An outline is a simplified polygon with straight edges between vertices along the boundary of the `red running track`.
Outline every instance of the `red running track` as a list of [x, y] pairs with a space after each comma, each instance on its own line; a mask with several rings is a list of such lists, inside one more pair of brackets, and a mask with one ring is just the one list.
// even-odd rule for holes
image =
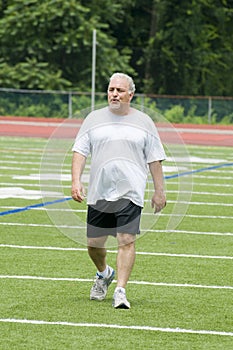
[[[36, 137], [49, 138], [53, 136], [60, 138], [75, 138], [81, 124], [81, 120], [71, 119], [55, 119], [28, 117], [0, 117], [0, 136], [9, 136]], [[218, 125], [204, 125], [182, 124], [163, 124], [161, 125], [157, 125], [161, 139], [166, 143], [180, 143], [197, 145], [218, 146], [224, 146], [233, 147], [233, 125], [226, 126]]]

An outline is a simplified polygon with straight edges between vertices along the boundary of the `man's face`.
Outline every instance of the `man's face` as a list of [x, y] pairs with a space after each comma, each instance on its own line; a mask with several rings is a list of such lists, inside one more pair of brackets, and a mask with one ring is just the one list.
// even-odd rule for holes
[[133, 92], [129, 92], [129, 84], [127, 80], [128, 79], [122, 78], [117, 77], [112, 79], [111, 80], [108, 87], [108, 101], [110, 108], [114, 113], [119, 114], [123, 114], [128, 110], [130, 102], [133, 96]]

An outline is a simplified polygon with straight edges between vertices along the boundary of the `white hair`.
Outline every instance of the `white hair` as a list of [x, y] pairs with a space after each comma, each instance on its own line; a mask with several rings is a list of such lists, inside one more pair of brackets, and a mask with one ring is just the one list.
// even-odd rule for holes
[[128, 75], [123, 73], [115, 72], [117, 73], [115, 73], [110, 77], [109, 81], [110, 81], [114, 78], [123, 78], [127, 80], [129, 84], [129, 92], [133, 92], [134, 93], [136, 89], [135, 86], [133, 79]]

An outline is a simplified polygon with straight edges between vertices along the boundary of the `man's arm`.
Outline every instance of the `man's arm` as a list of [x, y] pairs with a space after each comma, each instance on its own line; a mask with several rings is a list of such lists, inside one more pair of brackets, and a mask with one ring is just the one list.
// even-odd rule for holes
[[79, 202], [82, 202], [85, 196], [85, 190], [83, 184], [82, 186], [81, 178], [85, 165], [86, 161], [86, 157], [81, 154], [77, 152], [73, 152], [72, 167], [72, 188], [71, 192], [72, 196], [73, 199]]
[[160, 161], [155, 161], [151, 163], [149, 163], [149, 167], [152, 177], [154, 185], [155, 192], [154, 193], [151, 200], [151, 205], [153, 209], [154, 207], [154, 213], [156, 213], [162, 210], [166, 205], [166, 197], [164, 189], [164, 179], [162, 166], [162, 162]]

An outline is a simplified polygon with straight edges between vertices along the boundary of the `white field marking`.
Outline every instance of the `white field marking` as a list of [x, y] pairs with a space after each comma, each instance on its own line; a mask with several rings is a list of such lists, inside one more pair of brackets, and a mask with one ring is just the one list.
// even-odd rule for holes
[[[166, 193], [192, 193], [193, 196], [194, 194], [201, 195], [206, 195], [223, 196], [232, 196], [233, 198], [233, 193], [225, 193], [209, 192], [193, 191], [187, 191], [179, 190], [181, 191], [173, 190], [166, 190]], [[155, 191], [151, 189], [152, 190], [150, 190], [146, 192], [151, 192], [151, 193]]]
[[220, 159], [214, 158], [202, 157], [192, 156], [192, 155], [188, 157], [181, 157], [183, 156], [177, 157], [166, 157], [166, 162], [177, 163], [182, 163], [187, 164], [187, 162], [192, 163], [192, 164], [195, 163], [200, 164], [198, 163], [211, 164], [216, 164], [225, 163], [228, 161], [225, 159]]
[[[197, 158], [200, 157], [203, 159], [207, 158], [211, 160], [214, 159], [218, 158], [222, 162], [223, 159], [227, 157], [226, 152], [216, 152], [218, 153], [209, 152], [205, 148], [205, 151], [196, 152], [198, 151], [196, 149], [195, 151], [195, 155], [192, 156]], [[35, 148], [31, 149], [27, 149], [29, 150], [23, 149], [25, 150], [20, 151], [20, 155], [22, 154], [35, 155], [33, 154], [39, 155], [37, 154], [42, 154], [41, 148]], [[2, 147], [0, 153], [3, 154], [5, 153], [7, 158], [8, 154], [9, 156], [9, 150], [11, 150], [11, 154], [14, 153], [16, 153], [18, 157], [18, 155], [19, 149], [15, 147]], [[229, 161], [231, 161], [232, 157], [230, 153], [229, 154]], [[41, 143], [41, 147], [45, 147], [46, 145], [46, 143], [42, 144]]]
[[[129, 284], [143, 285], [154, 286], [170, 287], [187, 288], [211, 289], [233, 290], [233, 286], [228, 286], [206, 285], [192, 284], [182, 283], [184, 284], [158, 282], [138, 281], [128, 281]], [[54, 277], [35, 276], [21, 275], [0, 275], [0, 279], [9, 279], [30, 280], [51, 281], [57, 281], [64, 282], [62, 281], [71, 282], [93, 282], [93, 279], [75, 278], [70, 278], [60, 277], [62, 278]], [[117, 281], [113, 279], [113, 283], [117, 283]]]
[[[82, 209], [67, 209], [61, 208], [63, 209], [55, 208], [39, 207], [41, 208], [31, 208], [31, 210], [37, 211], [56, 212], [58, 211], [59, 212], [62, 210], [64, 212], [83, 213], [86, 213], [87, 211], [86, 209], [80, 210]], [[233, 218], [233, 216], [221, 216], [207, 215], [203, 215], [185, 214], [186, 219], [187, 218], [195, 218], [214, 219], [224, 219], [224, 220], [228, 219], [232, 220]], [[9, 206], [0, 206], [0, 208], [11, 209], [16, 209], [19, 207]], [[151, 213], [143, 212], [143, 215], [150, 216], [154, 216], [154, 214], [152, 211]], [[168, 214], [160, 213], [159, 215], [163, 217], [167, 217], [172, 215], [170, 213]], [[182, 214], [172, 214], [173, 217], [183, 217], [184, 215]]]
[[[232, 188], [232, 185], [230, 184], [220, 184], [212, 183], [214, 184], [208, 183], [202, 183], [194, 182], [193, 185], [193, 187], [198, 186], [202, 186], [206, 187], [210, 186], [211, 187]], [[40, 186], [39, 182], [38, 184], [22, 183], [17, 182], [17, 185], [20, 186], [36, 187], [40, 187]], [[11, 186], [15, 186], [15, 183], [9, 182], [1, 182], [1, 185]], [[52, 184], [46, 184], [46, 187], [61, 187], [60, 185]], [[170, 179], [168, 185], [178, 185], [179, 183], [180, 182], [170, 181]], [[70, 185], [62, 185], [63, 188], [70, 188]], [[190, 185], [190, 182], [182, 182], [182, 184]], [[198, 192], [201, 193], [203, 192]]]
[[233, 130], [231, 129], [223, 129], [225, 130], [219, 129], [204, 129], [196, 127], [197, 128], [185, 128], [179, 127], [175, 128], [158, 127], [159, 132], [160, 131], [169, 132], [174, 132], [174, 129], [179, 133], [189, 133], [207, 134], [218, 134], [227, 135], [231, 135], [233, 134]]
[[[41, 154], [36, 153], [30, 154], [27, 152], [28, 153], [20, 152], [20, 159], [26, 158], [28, 160], [30, 158], [32, 158], [34, 161], [37, 157], [39, 161], [43, 153], [41, 151]], [[3, 159], [11, 159], [15, 160], [16, 156], [11, 153], [11, 154], [6, 153], [4, 154], [0, 154], [0, 157]], [[17, 157], [19, 156], [17, 153]]]
[[[212, 183], [208, 182], [210, 183], [200, 182], [202, 183], [197, 182], [193, 182], [193, 186], [195, 187], [196, 186], [200, 186], [209, 187], [207, 186], [214, 187], [219, 187], [223, 188], [225, 187], [229, 188], [228, 187], [232, 188], [232, 184], [224, 184]], [[179, 185], [179, 181], [170, 181], [169, 179], [169, 185]], [[187, 182], [183, 181], [185, 182], [182, 181], [183, 186], [184, 184], [186, 185], [190, 185], [190, 182]]]
[[[168, 167], [168, 172], [170, 168], [172, 169], [187, 170], [187, 163], [189, 163], [196, 167], [200, 164], [218, 165], [227, 164], [229, 160], [222, 160], [221, 162], [218, 160], [213, 159], [213, 161], [207, 158], [201, 158], [203, 159], [199, 162], [193, 162], [189, 160], [186, 159], [182, 162], [176, 160], [178, 159], [170, 160], [166, 160], [166, 162], [163, 166], [163, 169], [167, 169], [165, 168]], [[19, 158], [19, 162], [23, 164], [40, 164], [41, 160], [42, 153], [40, 154], [37, 153], [33, 155], [28, 155], [28, 153], [24, 155], [23, 154], [22, 158]], [[16, 164], [18, 163], [14, 156], [11, 156], [8, 160], [6, 156], [1, 157], [1, 155], [0, 154], [2, 164], [3, 163], [12, 164]], [[220, 172], [224, 170], [222, 170], [217, 168], [212, 168], [214, 169], [206, 169], [206, 171], [216, 172]], [[54, 162], [50, 163], [48, 160], [47, 162], [43, 162], [44, 164], [61, 165], [60, 163], [56, 163]], [[57, 154], [59, 154], [63, 155], [63, 152], [56, 152], [55, 157], [50, 159], [54, 159]], [[67, 160], [67, 163], [63, 164], [63, 166], [67, 165], [68, 167], [69, 163]], [[179, 163], [183, 166], [177, 166], [177, 163]], [[33, 158], [30, 162], [28, 158]], [[36, 155], [38, 159], [34, 159]], [[25, 162], [24, 158], [28, 159]]]
[[191, 175], [195, 178], [213, 179], [216, 181], [217, 180], [231, 180], [232, 182], [232, 176], [212, 176], [202, 175], [198, 173], [194, 173]]
[[0, 198], [5, 199], [11, 198], [24, 199], [32, 199], [37, 200], [42, 198], [45, 196], [58, 197], [58, 198], [63, 196], [63, 194], [59, 192], [55, 192], [51, 191], [43, 192], [39, 190], [26, 190], [20, 187], [2, 187], [4, 188], [0, 188]]
[[[3, 163], [9, 164], [13, 164], [20, 165], [18, 164], [27, 165], [36, 165], [40, 166], [41, 165], [41, 161], [26, 161], [22, 160], [16, 161], [5, 161], [1, 160], [1, 164], [5, 164]], [[46, 165], [53, 166], [57, 166], [61, 167], [61, 165], [60, 163], [48, 162], [43, 162], [43, 165], [48, 164]], [[62, 167], [63, 168], [65, 167], [70, 168], [70, 164], [63, 164]], [[12, 166], [12, 167], [8, 169], [16, 169], [16, 167]], [[25, 167], [22, 167], [18, 169], [25, 170]], [[3, 168], [5, 167], [0, 167]], [[174, 168], [173, 171], [175, 168], [174, 166]]]
[[[33, 167], [34, 168], [30, 167], [27, 168], [23, 167], [18, 167], [14, 166], [16, 167], [8, 166], [0, 166], [0, 169], [3, 170], [7, 170], [11, 171], [9, 170], [26, 171], [24, 170], [31, 171], [38, 171], [38, 172], [40, 171], [40, 167], [38, 166], [37, 168]], [[71, 173], [70, 168], [71, 167], [67, 167], [67, 169], [63, 169], [65, 168], [63, 167], [61, 176], [64, 174], [62, 173], [66, 173], [70, 174]], [[56, 168], [53, 170], [58, 171], [56, 170], [60, 168], [57, 165]], [[11, 174], [6, 174], [9, 176], [11, 176]], [[40, 175], [39, 172], [38, 175]], [[58, 176], [58, 174], [55, 175]], [[27, 177], [29, 176], [28, 174]], [[50, 165], [51, 167], [51, 164]], [[23, 176], [22, 177], [23, 179]]]
[[151, 326], [123, 325], [116, 324], [90, 323], [79, 323], [60, 321], [49, 321], [37, 320], [17, 319], [13, 319], [9, 318], [7, 319], [0, 319], [0, 322], [5, 323], [16, 323], [20, 324], [41, 325], [66, 326], [71, 327], [105, 328], [116, 329], [138, 330], [139, 331], [151, 331], [169, 333], [183, 333], [188, 334], [207, 335], [228, 336], [233, 337], [233, 332], [218, 331], [210, 330], [197, 330], [177, 328], [164, 328]]
[[[192, 189], [191, 193], [193, 194], [202, 195], [207, 195], [226, 196], [233, 196], [233, 193], [215, 192], [211, 192], [193, 191]], [[41, 186], [38, 182], [38, 184], [18, 183], [17, 181], [17, 187], [18, 186], [35, 187], [37, 188]], [[46, 184], [46, 187], [56, 187], [69, 188], [72, 186], [68, 185], [62, 185], [50, 184]], [[179, 190], [166, 190], [166, 193], [190, 193], [190, 191]], [[1, 186], [5, 186], [3, 185], [14, 187], [16, 184], [16, 183], [7, 183], [1, 182]], [[231, 187], [232, 189], [232, 185], [223, 185], [225, 186], [220, 185], [218, 186], [225, 187]], [[149, 192], [153, 192], [153, 189], [150, 189], [146, 191]], [[198, 184], [197, 184], [198, 186], [200, 185]], [[210, 183], [209, 186], [211, 186]], [[196, 185], [195, 183], [194, 186]]]
[[[36, 173], [38, 174], [22, 175], [13, 175], [12, 178], [14, 180], [18, 180], [43, 181], [53, 180], [60, 181], [71, 181], [71, 174], [63, 174], [55, 173], [42, 174]], [[30, 170], [32, 170], [31, 168]], [[68, 172], [70, 173], [70, 171]]]
[[[0, 169], [3, 170], [15, 170], [19, 171], [24, 170], [22, 171], [28, 170], [33, 171], [37, 171], [40, 169], [38, 168], [33, 168], [27, 169], [20, 167], [11, 167], [5, 166], [7, 167], [0, 166]], [[12, 176], [9, 174], [3, 174], [0, 176]]]
[[[21, 153], [30, 154], [38, 154], [38, 152], [42, 153], [43, 150], [40, 148], [45, 146], [46, 146], [46, 143], [41, 143], [38, 141], [39, 144], [41, 144], [41, 147], [39, 148], [33, 147], [33, 150], [29, 148], [28, 149], [24, 147], [25, 148], [21, 151], [20, 149], [20, 155]], [[2, 152], [7, 151], [5, 152], [9, 153], [9, 149], [10, 150], [15, 153], [19, 154], [19, 148], [15, 147], [7, 146], [8, 147], [3, 147], [1, 150]], [[33, 139], [33, 143], [34, 141], [35, 140], [37, 139]], [[21, 143], [20, 146], [21, 148]]]
[[86, 227], [84, 226], [76, 226], [60, 225], [44, 224], [40, 224], [24, 223], [20, 223], [4, 222], [0, 222], [0, 225], [11, 226], [19, 226], [34, 227], [38, 227], [55, 228], [62, 228], [79, 229], [83, 229]]
[[42, 163], [39, 161], [20, 161], [20, 158], [19, 161], [7, 160], [3, 161], [5, 160], [1, 160], [1, 164], [5, 164], [3, 163], [10, 164], [20, 164], [20, 163], [24, 164], [33, 165], [38, 165], [36, 164], [40, 165]]
[[[32, 208], [29, 210], [42, 211], [52, 211], [50, 212], [54, 211], [54, 212], [58, 211], [60, 212], [62, 210], [62, 212], [66, 212], [81, 213], [86, 213], [87, 211], [87, 209], [82, 209], [84, 210], [78, 209], [68, 209], [60, 208], [62, 209], [57, 208], [50, 208], [44, 207], [41, 207], [37, 208]], [[20, 207], [10, 206], [0, 206], [0, 208], [11, 209], [17, 209]], [[161, 213], [160, 215], [162, 215]]]
[[[232, 207], [233, 205], [233, 203], [229, 203], [211, 202], [195, 202], [179, 201], [179, 204], [185, 204], [190, 206], [193, 205], [198, 205], [198, 206], [202, 205], [207, 206], [211, 206]], [[168, 203], [177, 203], [177, 201], [171, 200], [169, 200]], [[54, 197], [59, 198], [61, 198], [61, 193], [58, 194], [60, 195], [55, 196], [54, 194]], [[145, 202], [151, 202], [151, 200], [149, 199], [145, 199]], [[40, 192], [39, 190], [38, 192]]]
[[[210, 206], [208, 205], [213, 206], [222, 206], [220, 207], [224, 206], [229, 207], [233, 206], [233, 204], [229, 203], [207, 202], [190, 202], [184, 201], [180, 201], [177, 203], [182, 204], [188, 204], [189, 206], [192, 205], [197, 205], [201, 206], [199, 205]], [[168, 204], [171, 203], [176, 203], [178, 202], [176, 201], [170, 200], [169, 199]], [[152, 200], [146, 199], [145, 202], [149, 202]]]
[[[181, 233], [190, 234], [205, 235], [224, 236], [233, 236], [233, 232], [203, 232], [199, 231], [181, 230], [163, 230], [141, 229], [141, 232], [163, 233]], [[7, 226], [17, 226], [36, 227], [41, 227], [52, 228], [59, 229], [57, 228], [77, 229], [86, 229], [86, 226], [75, 226], [61, 225], [41, 224], [20, 223], [5, 222], [0, 222], [0, 225]]]
[[[58, 122], [38, 121], [20, 121], [16, 120], [12, 121], [8, 120], [6, 121], [4, 120], [0, 120], [0, 124], [18, 125], [31, 126], [40, 126], [47, 127], [52, 126], [56, 127], [69, 128], [80, 127], [82, 123], [80, 122], [76, 123], [72, 123], [72, 119], [69, 123], [64, 123], [64, 125], [62, 120]], [[227, 133], [231, 131], [226, 130], [226, 134]], [[212, 129], [210, 129], [211, 134], [212, 133]], [[223, 130], [219, 130], [221, 134], [222, 131]]]
[[[165, 253], [145, 252], [136, 252], [137, 255], [155, 256], [174, 257], [188, 258], [209, 259], [216, 259], [229, 260], [233, 260], [233, 256], [211, 256], [207, 255], [187, 254], [183, 254]], [[32, 246], [24, 246], [16, 245], [4, 244], [0, 244], [0, 248], [24, 249], [26, 249], [45, 250], [60, 251], [68, 251], [77, 252], [75, 251], [83, 252], [87, 252], [87, 248], [66, 248], [60, 247]], [[117, 250], [107, 250], [107, 252], [113, 254], [117, 254]]]
[[[1, 160], [1, 164], [17, 164], [39, 165], [41, 164], [41, 156], [40, 154], [36, 154], [36, 155], [38, 159], [36, 161], [35, 158], [35, 153], [34, 155], [30, 155], [27, 153], [20, 158], [20, 161], [14, 160], [16, 156], [9, 155], [11, 156], [4, 155]], [[183, 167], [177, 167], [176, 162], [177, 164], [177, 160], [173, 161], [168, 159], [166, 159], [166, 164], [163, 165], [163, 168], [164, 172], [171, 172], [176, 170], [176, 172], [178, 168], [180, 173], [181, 169], [182, 170], [186, 171], [188, 169], [187, 166], [187, 160], [185, 160]], [[191, 162], [194, 166], [194, 164], [206, 163], [215, 165], [216, 164], [224, 162], [227, 163], [227, 159], [220, 162], [220, 160], [204, 158], [199, 158], [202, 160], [199, 162], [194, 162], [191, 158]], [[222, 173], [224, 169], [211, 169], [211, 174], [212, 173]], [[55, 163], [43, 162], [43, 164], [47, 164], [55, 166], [59, 166], [62, 164], [58, 163]], [[66, 167], [70, 167], [70, 163], [65, 163], [64, 165], [63, 163], [63, 168]], [[226, 172], [228, 173], [232, 173], [233, 171], [227, 168]], [[28, 158], [33, 158], [33, 160], [29, 161]], [[12, 160], [3, 160], [5, 159], [14, 159]], [[24, 158], [28, 159], [25, 162]], [[168, 164], [171, 163], [171, 165]], [[23, 169], [25, 168], [20, 168]]]
[[184, 230], [154, 230], [150, 229], [144, 230], [143, 229], [140, 231], [144, 232], [159, 233], [178, 233], [188, 234], [205, 235], [222, 236], [233, 236], [233, 233], [231, 232], [223, 232], [225, 233], [217, 232], [207, 232]]
[[[218, 173], [223, 173], [224, 171], [224, 169], [222, 168], [220, 169], [215, 169], [211, 170], [211, 172]], [[233, 172], [233, 170], [230, 170], [229, 167], [225, 169], [225, 171], [228, 175], [229, 173], [232, 174]]]
[[[185, 218], [196, 218], [213, 219], [221, 219], [228, 220], [228, 219], [232, 220], [233, 218], [233, 216], [223, 216], [201, 215], [187, 214], [186, 214], [185, 213]], [[184, 214], [168, 214], [160, 213], [159, 215], [163, 217], [170, 217], [172, 215], [172, 217], [183, 217], [184, 215]], [[144, 213], [144, 215], [148, 215], [153, 216], [155, 215], [152, 213]]]
[[[15, 183], [11, 182], [12, 183], [6, 182], [1, 182], [1, 186], [7, 186], [14, 187], [17, 183], [17, 186], [22, 186], [39, 188], [41, 187], [40, 183], [36, 184], [24, 183], [18, 183], [20, 182]], [[46, 184], [45, 187], [49, 187], [56, 188], [56, 187], [61, 188], [61, 187], [64, 188], [71, 188], [71, 186], [69, 185], [65, 185], [61, 184], [63, 185], [51, 184]]]
[[[88, 211], [85, 209], [63, 209], [47, 208], [44, 207], [40, 208], [31, 208], [31, 210], [42, 211], [52, 212], [61, 211], [75, 213], [85, 213]], [[185, 214], [186, 219], [187, 218], [192, 218], [211, 219], [217, 219], [232, 220], [233, 218], [233, 216], [227, 216], [207, 215], [201, 215]], [[0, 208], [11, 209], [18, 209], [19, 207], [0, 206]], [[145, 212], [141, 215], [154, 216], [154, 214], [153, 212], [149, 213], [145, 213]], [[171, 214], [166, 214], [160, 213], [159, 216], [165, 216], [163, 217], [171, 216]], [[185, 215], [181, 214], [172, 214], [172, 216], [181, 217], [182, 217]]]
[[[183, 166], [184, 167], [178, 167], [174, 165], [163, 165], [163, 170], [165, 174], [175, 172], [175, 173], [183, 171], [188, 171], [188, 168]], [[38, 169], [41, 164], [41, 161], [30, 161], [32, 162], [22, 160], [20, 161], [7, 161], [1, 160], [1, 164], [5, 163], [9, 165], [14, 165], [12, 164], [18, 165], [20, 164], [31, 165], [35, 166], [38, 165]], [[25, 170], [25, 167], [9, 166], [1, 166], [0, 169], [17, 170]], [[61, 164], [52, 162], [52, 163], [47, 162], [43, 162], [43, 165], [47, 164], [49, 166], [57, 167], [61, 168]], [[222, 174], [224, 170], [214, 169], [205, 170], [207, 171], [211, 171], [211, 173]], [[62, 169], [66, 168], [70, 170], [70, 164], [63, 164]], [[225, 170], [227, 174], [232, 173], [233, 173], [233, 171], [229, 170]], [[194, 173], [193, 172], [193, 176], [196, 175], [195, 172], [196, 169], [193, 169]], [[34, 170], [37, 169], [37, 168], [30, 168], [30, 170]]]

